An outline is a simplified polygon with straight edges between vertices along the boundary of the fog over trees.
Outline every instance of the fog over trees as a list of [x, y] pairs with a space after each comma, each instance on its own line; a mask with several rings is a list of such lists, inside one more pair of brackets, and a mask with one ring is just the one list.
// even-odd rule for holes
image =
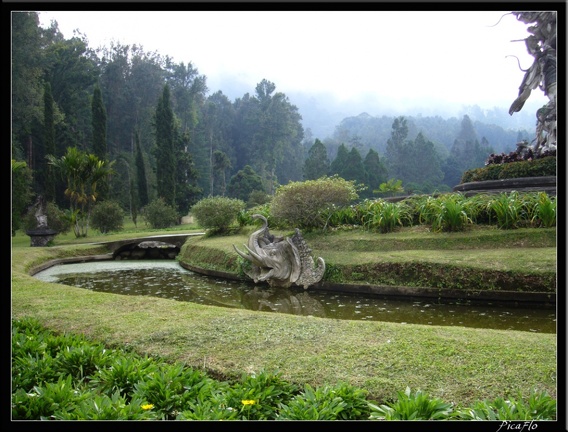
[[25, 162], [34, 173], [33, 192], [46, 196], [62, 208], [69, 205], [62, 180], [52, 178], [46, 156], [60, 159], [72, 148], [96, 155], [100, 160], [115, 161], [113, 174], [102, 185], [100, 198], [116, 201], [134, 216], [143, 205], [160, 198], [184, 216], [200, 198], [217, 195], [233, 197], [257, 203], [260, 196], [270, 197], [280, 185], [324, 175], [338, 175], [366, 186], [361, 196], [371, 198], [380, 184], [396, 177], [409, 190], [427, 193], [448, 190], [459, 182], [464, 170], [480, 166], [491, 152], [512, 152], [519, 140], [534, 140], [535, 113], [528, 102], [524, 110], [512, 118], [504, 108], [463, 107], [454, 111], [435, 106], [405, 108], [390, 101], [352, 101], [339, 103], [326, 94], [283, 93], [267, 76], [252, 88], [240, 88], [234, 80], [228, 80], [225, 88], [209, 88], [206, 76], [199, 73], [198, 65], [173, 62], [168, 53], [146, 52], [141, 46], [116, 44], [96, 50], [88, 46], [88, 40], [80, 34], [66, 40], [54, 23], [47, 29], [40, 28], [37, 14], [33, 12], [13, 13], [12, 43], [12, 160]]

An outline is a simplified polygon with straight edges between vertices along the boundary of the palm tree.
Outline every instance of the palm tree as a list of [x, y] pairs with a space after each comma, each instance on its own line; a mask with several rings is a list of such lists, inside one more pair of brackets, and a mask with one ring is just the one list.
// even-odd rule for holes
[[58, 159], [51, 155], [46, 156], [49, 162], [61, 175], [67, 184], [65, 194], [70, 201], [70, 218], [74, 228], [75, 237], [86, 237], [88, 232], [91, 210], [92, 205], [97, 201], [97, 183], [114, 172], [112, 168], [114, 161], [109, 162], [104, 160], [100, 160], [96, 155], [87, 153], [77, 149], [76, 147], [69, 147], [65, 155]]

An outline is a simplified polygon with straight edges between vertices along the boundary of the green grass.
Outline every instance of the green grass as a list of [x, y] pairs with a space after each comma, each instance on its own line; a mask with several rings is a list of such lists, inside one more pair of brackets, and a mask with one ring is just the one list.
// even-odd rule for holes
[[[556, 399], [557, 383], [557, 335], [510, 331], [358, 321], [348, 321], [222, 308], [141, 296], [124, 296], [41, 282], [29, 275], [30, 268], [48, 260], [68, 256], [98, 254], [103, 246], [76, 243], [73, 239], [56, 237], [53, 248], [29, 248], [29, 238], [19, 233], [12, 241], [12, 318], [34, 317], [50, 330], [82, 334], [111, 346], [132, 349], [141, 354], [155, 355], [207, 371], [214, 376], [235, 378], [247, 373], [278, 370], [288, 382], [317, 386], [345, 382], [368, 390], [371, 399], [378, 401], [395, 400], [398, 393], [408, 387], [424, 391], [432, 397], [463, 406], [471, 405], [477, 401], [521, 393], [527, 395], [534, 390], [545, 391]], [[475, 260], [475, 253], [500, 253], [503, 265], [514, 266], [507, 258], [514, 251], [519, 254], [513, 260], [543, 255], [543, 264], [548, 270], [556, 260], [548, 231], [529, 230], [525, 234], [527, 244], [538, 244], [534, 237], [549, 238], [542, 247], [527, 247], [525, 251], [512, 245], [524, 240], [519, 232], [502, 252], [482, 247], [468, 251]], [[387, 237], [392, 244], [403, 242], [430, 244], [435, 241], [428, 232], [409, 232], [382, 234], [350, 233], [364, 241], [381, 243]], [[249, 237], [244, 233], [236, 236], [198, 239], [229, 255], [233, 243], [239, 246]], [[351, 238], [351, 243], [357, 245], [357, 238], [338, 232], [338, 238], [325, 237], [328, 246], [318, 245], [315, 235], [306, 236], [309, 245], [328, 260], [329, 247], [337, 247], [335, 240]], [[146, 230], [128, 230], [119, 234], [87, 237], [86, 241], [95, 242], [163, 233]], [[487, 244], [496, 241], [477, 234], [470, 243]], [[430, 245], [429, 249], [407, 249], [430, 256], [439, 252]], [[199, 232], [196, 226], [185, 226], [175, 232]], [[467, 240], [468, 233], [454, 233], [443, 242], [458, 234]], [[385, 250], [375, 253], [376, 259], [383, 259]], [[344, 257], [357, 254], [346, 249]], [[453, 250], [456, 257], [465, 252]], [[399, 248], [388, 253], [401, 253]]]

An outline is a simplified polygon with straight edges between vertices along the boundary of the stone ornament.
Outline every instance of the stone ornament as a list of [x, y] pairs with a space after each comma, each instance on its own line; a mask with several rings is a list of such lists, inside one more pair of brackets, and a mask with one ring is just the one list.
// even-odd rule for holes
[[318, 265], [316, 266], [310, 249], [297, 228], [293, 237], [276, 237], [269, 232], [267, 219], [259, 214], [254, 214], [252, 219], [260, 219], [264, 222], [262, 227], [250, 235], [248, 245], [244, 245], [247, 252], [243, 252], [233, 245], [236, 252], [243, 258], [252, 264], [252, 268], [245, 272], [255, 283], [266, 282], [273, 287], [282, 287], [287, 288], [293, 285], [301, 286], [305, 289], [321, 280], [325, 271], [325, 263], [322, 257], [317, 257]]

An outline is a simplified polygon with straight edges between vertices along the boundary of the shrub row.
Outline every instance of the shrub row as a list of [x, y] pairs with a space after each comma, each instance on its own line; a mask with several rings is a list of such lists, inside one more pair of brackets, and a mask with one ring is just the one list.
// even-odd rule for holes
[[551, 420], [556, 418], [556, 401], [546, 393], [534, 390], [528, 398], [497, 398], [492, 401], [480, 401], [472, 407], [460, 408], [417, 390], [413, 395], [409, 388], [399, 393], [394, 401], [381, 403], [368, 400], [366, 391], [344, 383], [314, 388], [307, 384], [301, 387], [281, 379], [279, 373], [244, 374], [238, 381], [221, 381], [210, 378], [205, 372], [191, 368], [179, 363], [170, 364], [153, 357], [144, 356], [118, 349], [108, 349], [103, 344], [91, 341], [80, 335], [56, 334], [45, 329], [34, 319], [12, 320], [12, 387], [11, 402], [12, 420], [510, 420]]
[[466, 183], [478, 181], [497, 180], [529, 177], [552, 176], [557, 176], [556, 156], [549, 156], [543, 158], [505, 163], [493, 163], [481, 168], [477, 168], [465, 171], [461, 179], [461, 183]]

